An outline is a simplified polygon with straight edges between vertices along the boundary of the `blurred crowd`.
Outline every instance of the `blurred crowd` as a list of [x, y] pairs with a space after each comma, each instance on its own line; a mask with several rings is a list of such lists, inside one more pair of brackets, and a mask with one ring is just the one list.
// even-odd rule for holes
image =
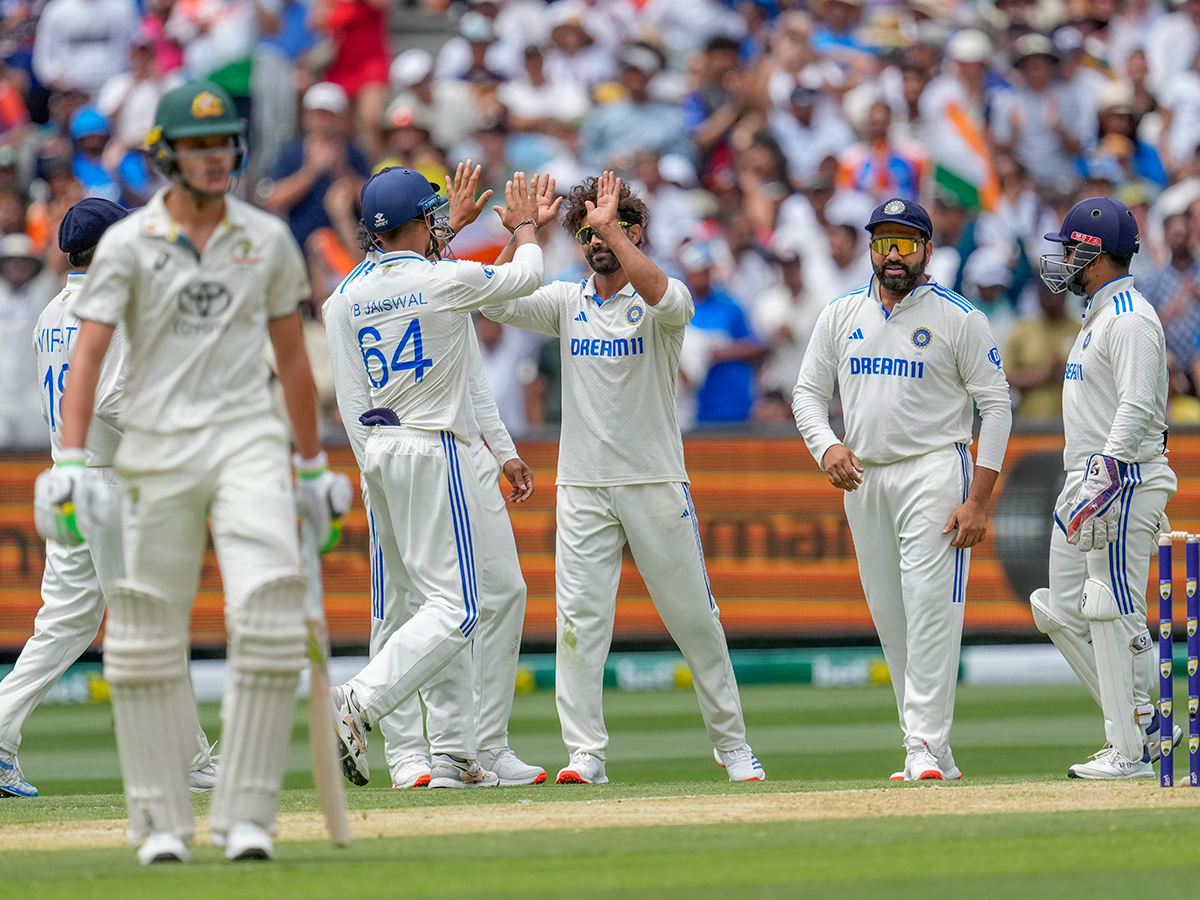
[[[246, 197], [285, 218], [308, 257], [314, 288], [309, 337], [327, 416], [337, 426], [319, 316], [321, 301], [362, 258], [355, 232], [361, 183], [383, 165], [409, 165], [439, 184], [460, 160], [481, 164], [485, 186], [500, 190], [512, 171], [550, 172], [562, 193], [585, 176], [613, 168], [645, 198], [651, 215], [645, 250], [692, 289], [697, 308], [681, 357], [679, 408], [684, 429], [790, 419], [790, 392], [818, 313], [832, 299], [867, 282], [871, 272], [863, 226], [875, 204], [897, 195], [927, 206], [935, 227], [931, 276], [965, 296], [989, 317], [1012, 384], [1018, 421], [1053, 424], [1061, 418], [1061, 378], [1080, 312], [1071, 298], [1050, 295], [1036, 276], [1043, 237], [1082, 196], [1112, 195], [1135, 210], [1143, 245], [1133, 264], [1136, 283], [1162, 316], [1171, 363], [1171, 422], [1200, 423], [1200, 0], [978, 0], [493, 0], [402, 2], [391, 0], [91, 0], [1, 0], [0, 17], [0, 446], [45, 444], [29, 337], [37, 315], [62, 282], [67, 264], [52, 240], [65, 209], [89, 194], [138, 207], [162, 184], [141, 150], [158, 97], [185, 78], [206, 77], [228, 88], [251, 126], [249, 167], [239, 188]], [[486, 367], [505, 424], [519, 437], [556, 425], [560, 409], [558, 345], [480, 318], [477, 327]], [[548, 279], [581, 279], [588, 275], [579, 246], [559, 229], [542, 229]], [[457, 235], [453, 249], [460, 257], [492, 259], [508, 236], [490, 213]]]

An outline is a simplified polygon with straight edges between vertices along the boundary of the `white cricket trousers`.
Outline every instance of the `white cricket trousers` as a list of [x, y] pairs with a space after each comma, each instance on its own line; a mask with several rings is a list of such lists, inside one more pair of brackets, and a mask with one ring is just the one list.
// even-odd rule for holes
[[[483, 545], [479, 569], [480, 613], [478, 632], [467, 653], [458, 655], [420, 690], [380, 721], [389, 769], [408, 756], [443, 753], [473, 759], [479, 751], [508, 747], [508, 722], [511, 715], [527, 595], [510, 519], [499, 488], [500, 465], [481, 439], [472, 443], [469, 453], [480, 482], [481, 503], [476, 535]], [[372, 512], [367, 501], [371, 531], [372, 609], [371, 656], [375, 656], [394, 632], [418, 610], [421, 601], [404, 572], [393, 574], [383, 566]], [[422, 726], [421, 701], [427, 710], [427, 722]]]
[[845, 510], [855, 545], [862, 585], [890, 673], [905, 741], [923, 740], [938, 757], [948, 753], [958, 673], [970, 550], [951, 546], [955, 533], [941, 534], [949, 517], [966, 499], [971, 481], [971, 458], [966, 445], [954, 444], [944, 449], [884, 465], [864, 465], [863, 481], [857, 490], [845, 493]]
[[[0, 748], [15, 755], [20, 747], [22, 726], [31, 713], [42, 701], [56, 682], [96, 638], [105, 612], [105, 593], [123, 573], [120, 519], [114, 514], [111, 522], [97, 523], [85, 544], [69, 547], [50, 540], [46, 545], [45, 566], [41, 585], [42, 605], [35, 619], [33, 634], [26, 643], [12, 670], [0, 684]], [[115, 512], [119, 507], [120, 490], [115, 473], [108, 467], [88, 468], [87, 477], [94, 483], [97, 496], [104, 495], [103, 507]]]
[[[1147, 588], [1152, 557], [1156, 557], [1159, 521], [1168, 501], [1176, 492], [1177, 478], [1165, 459], [1128, 466], [1121, 502], [1120, 536], [1101, 550], [1083, 552], [1067, 542], [1065, 534], [1056, 524], [1052, 531], [1049, 550], [1049, 604], [1051, 617], [1068, 634], [1052, 637], [1080, 650], [1063, 654], [1096, 701], [1100, 702], [1096, 663], [1089, 653], [1091, 625], [1082, 613], [1081, 604], [1085, 580], [1092, 577], [1110, 588], [1122, 614], [1120, 622], [1129, 639], [1147, 632]], [[1153, 653], [1143, 652], [1141, 661], [1135, 665], [1134, 704], [1138, 707], [1149, 703], [1157, 661]], [[1055, 503], [1055, 509], [1063, 507], [1077, 492], [1086, 473], [1080, 470], [1067, 472], [1065, 484]], [[1111, 739], [1112, 723], [1106, 723], [1106, 731]]]
[[303, 578], [286, 430], [278, 418], [248, 417], [189, 433], [158, 435], [127, 431], [117, 452], [116, 467], [124, 487], [125, 578], [117, 583], [110, 600], [104, 653], [134, 844], [151, 832], [167, 832], [187, 841], [194, 829], [185, 758], [180, 738], [183, 703], [193, 706], [186, 671], [190, 616], [210, 528], [223, 579], [230, 673], [222, 708], [222, 761], [209, 819], [210, 831], [223, 835], [236, 822], [247, 821], [273, 832], [299, 675], [307, 656]]
[[[467, 447], [450, 432], [432, 432], [400, 426], [373, 426], [366, 443], [363, 476], [369, 496], [383, 570], [397, 578], [397, 585], [409, 585], [420, 601], [416, 611], [396, 629], [363, 670], [346, 684], [371, 723], [379, 722], [447, 666], [475, 634], [480, 617], [477, 563], [485, 557], [476, 527], [480, 519], [480, 487]], [[469, 717], [471, 704], [464, 698], [459, 701]]]
[[602, 707], [604, 666], [611, 645], [623, 547], [627, 544], [666, 628], [682, 652], [689, 667], [709, 739], [717, 750], [734, 750], [746, 744], [745, 726], [737, 686], [717, 606], [707, 578], [696, 513], [686, 483], [656, 483], [608, 487], [559, 486], [557, 491], [556, 590], [557, 622], [556, 663], [556, 700], [565, 745], [570, 753], [583, 751], [604, 759], [608, 742]]

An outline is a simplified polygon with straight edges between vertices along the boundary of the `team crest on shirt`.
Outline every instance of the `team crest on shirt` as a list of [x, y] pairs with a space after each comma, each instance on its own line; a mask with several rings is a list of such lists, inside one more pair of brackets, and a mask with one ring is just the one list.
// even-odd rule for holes
[[1092, 331], [1089, 331], [1085, 336], [1082, 346], [1082, 349], [1086, 350], [1090, 343], [1092, 336]]
[[924, 327], [920, 327], [913, 332], [911, 338], [913, 345], [919, 349], [923, 349], [929, 346], [932, 341], [932, 334], [929, 328]]
[[256, 249], [250, 240], [244, 239], [236, 243], [232, 252], [232, 262], [236, 264], [251, 265], [256, 265], [261, 261], [261, 257], [257, 254]]
[[634, 304], [627, 310], [626, 315], [627, 321], [631, 324], [636, 325], [641, 321], [645, 313], [644, 307], [640, 304]]
[[1002, 362], [1000, 353], [997, 348], [993, 347], [988, 354], [988, 360], [998, 369], [1002, 369]]

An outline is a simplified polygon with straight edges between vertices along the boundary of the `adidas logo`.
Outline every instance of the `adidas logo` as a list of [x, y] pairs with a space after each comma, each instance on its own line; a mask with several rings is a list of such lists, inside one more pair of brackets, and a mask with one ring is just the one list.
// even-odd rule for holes
[[861, 328], [859, 328], [849, 335], [848, 340], [863, 340], [864, 338]]
[[690, 510], [685, 509], [681, 516], [681, 518], [686, 518], [690, 517]]
[[584, 311], [581, 311], [574, 319], [574, 321], [581, 322], [589, 322]]

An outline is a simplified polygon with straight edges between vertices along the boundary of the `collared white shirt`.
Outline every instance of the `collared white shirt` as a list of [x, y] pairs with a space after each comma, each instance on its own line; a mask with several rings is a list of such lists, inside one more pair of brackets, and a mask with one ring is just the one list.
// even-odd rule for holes
[[80, 318], [115, 325], [124, 322], [130, 344], [123, 428], [152, 433], [176, 433], [220, 424], [247, 416], [272, 414], [265, 354], [268, 320], [290, 316], [310, 291], [303, 255], [283, 221], [233, 197], [226, 197], [226, 214], [200, 255], [171, 219], [163, 201], [164, 188], [144, 207], [111, 226], [101, 239], [83, 289], [72, 299], [71, 312]]
[[844, 443], [865, 464], [885, 464], [972, 441], [973, 404], [978, 406], [983, 420], [976, 464], [1000, 472], [1011, 423], [1009, 389], [986, 316], [959, 295], [933, 282], [919, 285], [888, 314], [881, 303], [878, 282], [873, 278], [867, 286], [835, 299], [820, 313], [793, 392], [793, 410], [798, 427], [817, 463], [838, 439], [829, 425], [828, 404], [836, 381], [840, 387], [846, 427]]
[[1082, 326], [1069, 355], [1063, 384], [1064, 432], [1065, 436], [1064, 465], [1067, 471], [1082, 470], [1090, 454], [1102, 453], [1128, 463], [1140, 463], [1162, 458], [1165, 448], [1165, 412], [1168, 389], [1168, 380], [1164, 332], [1155, 310], [1135, 288], [1132, 275], [1110, 281], [1093, 296], [1083, 314]]
[[610, 298], [597, 296], [594, 276], [580, 282], [555, 282], [526, 297], [482, 310], [490, 319], [561, 338], [563, 404], [557, 484], [563, 485], [604, 486], [687, 481], [675, 396], [684, 331], [695, 311], [691, 295], [682, 282], [669, 278], [666, 292], [658, 305], [650, 305], [628, 284]]
[[[70, 310], [72, 298], [82, 289], [86, 274], [68, 273], [66, 286], [44, 309], [36, 324], [33, 334], [37, 378], [41, 386], [40, 399], [42, 414], [50, 429], [52, 458], [58, 460], [62, 446], [62, 425], [61, 402], [80, 321]], [[111, 466], [121, 437], [120, 415], [124, 391], [127, 345], [124, 326], [118, 324], [102, 364], [95, 397], [95, 411], [85, 442], [86, 459], [89, 466]]]

